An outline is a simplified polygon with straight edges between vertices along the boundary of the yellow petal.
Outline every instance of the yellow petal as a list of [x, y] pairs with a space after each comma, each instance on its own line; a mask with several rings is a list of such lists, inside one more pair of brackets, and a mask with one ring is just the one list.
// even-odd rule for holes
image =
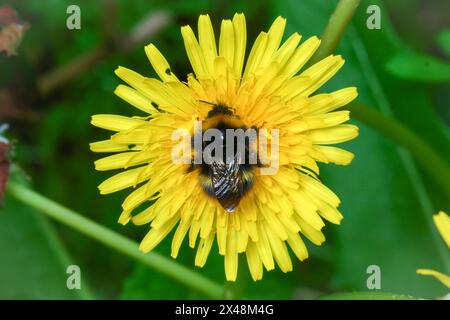
[[200, 231], [201, 223], [199, 220], [196, 220], [194, 219], [191, 224], [191, 227], [189, 231], [189, 246], [192, 248], [196, 247], [195, 246], [196, 240]]
[[324, 201], [336, 207], [340, 204], [340, 200], [333, 191], [328, 188], [321, 182], [307, 175], [303, 174], [301, 177], [301, 183], [303, 187], [303, 191], [307, 194]]
[[150, 114], [153, 114], [158, 112], [154, 105], [152, 105], [151, 101], [143, 95], [136, 90], [128, 86], [124, 85], [120, 85], [115, 89], [114, 93], [119, 97], [125, 101], [138, 109]]
[[263, 275], [263, 265], [256, 247], [255, 243], [251, 240], [248, 244], [246, 252], [246, 256], [249, 270], [254, 281], [261, 280]]
[[173, 228], [178, 221], [180, 216], [176, 216], [159, 228], [152, 228], [143, 239], [138, 249], [145, 253], [149, 252], [161, 242]]
[[253, 201], [250, 201], [254, 199], [250, 199], [245, 197], [243, 198], [240, 204], [240, 207], [245, 214], [246, 219], [252, 221], [256, 221], [257, 217], [257, 210], [256, 206]]
[[449, 288], [450, 288], [450, 276], [448, 276], [444, 274], [433, 270], [427, 269], [420, 269], [416, 270], [417, 274], [424, 275], [429, 275], [434, 277], [442, 283]]
[[[147, 128], [136, 128], [138, 129], [133, 129], [119, 132], [111, 136], [111, 140], [116, 143], [120, 144], [135, 145], [142, 144], [146, 144], [150, 141], [149, 140], [152, 135], [152, 131], [151, 131]], [[134, 149], [130, 147], [130, 150], [134, 150]]]
[[324, 241], [325, 243], [325, 238], [322, 232], [315, 229], [304, 220], [298, 216], [294, 216], [296, 219], [301, 229], [301, 233], [305, 236], [313, 243], [316, 245], [320, 246]]
[[242, 71], [245, 55], [247, 38], [246, 23], [244, 14], [235, 14], [232, 21], [234, 30], [235, 38], [235, 53], [233, 61], [233, 67], [236, 77], [240, 78], [242, 74]]
[[140, 94], [153, 101], [152, 96], [153, 95], [149, 95], [148, 89], [146, 87], [144, 83], [145, 77], [134, 71], [127, 68], [125, 68], [120, 66], [113, 72], [120, 78], [132, 87], [137, 90]]
[[347, 165], [351, 163], [354, 158], [354, 154], [350, 152], [343, 149], [331, 146], [323, 146], [318, 145], [314, 146], [314, 150], [315, 149], [326, 157], [329, 162], [334, 163], [340, 165]]
[[198, 22], [199, 45], [203, 53], [208, 71], [212, 74], [213, 72], [213, 67], [214, 61], [217, 56], [217, 50], [214, 32], [211, 21], [209, 15], [200, 15]]
[[146, 193], [147, 189], [147, 185], [144, 185], [135, 190], [127, 196], [122, 204], [122, 208], [126, 211], [130, 212], [145, 202], [151, 199], [148, 197]]
[[173, 81], [179, 81], [178, 79], [171, 69], [170, 66], [165, 58], [157, 48], [152, 44], [151, 44], [147, 46], [146, 45], [145, 50], [146, 54], [153, 68], [158, 75], [164, 82]]
[[274, 56], [273, 59], [278, 62], [281, 68], [283, 68], [285, 64], [290, 58], [294, 52], [298, 45], [301, 39], [301, 36], [296, 32], [290, 36], [277, 51]]
[[448, 247], [450, 247], [450, 218], [444, 211], [440, 211], [439, 213], [433, 216], [433, 219], [438, 230]]
[[155, 217], [157, 213], [158, 212], [154, 210], [155, 208], [155, 206], [154, 205], [150, 205], [149, 207], [138, 214], [134, 215], [131, 219], [134, 225], [142, 225], [150, 223]]
[[341, 56], [334, 56], [332, 55], [318, 62], [303, 72], [302, 71], [302, 76], [310, 78], [312, 80], [307, 84], [309, 85], [297, 94], [299, 94], [308, 96], [319, 88], [333, 76], [337, 73], [337, 72], [343, 65], [345, 61], [343, 60]]
[[[273, 62], [267, 67], [262, 75], [256, 79], [256, 82], [252, 90], [251, 94], [249, 98], [249, 101], [254, 101], [259, 98], [259, 97], [261, 93], [266, 88], [271, 86], [274, 78], [278, 72], [279, 70], [279, 66], [277, 62]], [[264, 111], [264, 108], [260, 108], [261, 111]]]
[[89, 144], [90, 148], [91, 151], [100, 153], [115, 152], [129, 151], [129, 146], [125, 144], [119, 144], [109, 139], [110, 140], [105, 140], [91, 143]]
[[292, 271], [292, 262], [289, 256], [285, 243], [272, 232], [271, 227], [266, 222], [264, 225], [268, 238], [275, 260], [280, 268], [284, 273]]
[[154, 204], [155, 208], [156, 211], [160, 212], [164, 212], [164, 214], [158, 214], [152, 222], [151, 226], [156, 228], [160, 228], [163, 225], [176, 214], [178, 210], [174, 212], [171, 211], [170, 206], [171, 202], [176, 198], [176, 194], [172, 192], [173, 193], [165, 192], [167, 193], [163, 193], [156, 203]]
[[[301, 217], [316, 230], [320, 230], [324, 227], [324, 223], [315, 209], [312, 210], [305, 207], [304, 202], [303, 205], [299, 205], [300, 201], [295, 203], [295, 210], [297, 214]], [[305, 201], [310, 201], [309, 199], [304, 196], [302, 197]]]
[[98, 187], [101, 194], [107, 194], [115, 192], [129, 187], [134, 186], [148, 179], [150, 175], [148, 169], [146, 175], [141, 174], [147, 171], [145, 167], [138, 167], [140, 168], [131, 169], [117, 174], [109, 178], [102, 183]]
[[203, 78], [208, 76], [209, 74], [207, 67], [206, 68], [205, 58], [198, 42], [190, 26], [183, 26], [181, 29], [182, 36], [184, 41], [185, 48], [190, 62], [193, 69], [195, 73], [198, 78]]
[[338, 209], [326, 203], [322, 202], [320, 202], [319, 207], [319, 213], [323, 218], [332, 223], [336, 224], [340, 224], [340, 223], [343, 218], [343, 216]]
[[308, 258], [308, 252], [306, 247], [301, 237], [298, 233], [288, 233], [288, 239], [287, 241], [292, 250], [299, 260], [302, 261]]
[[226, 254], [227, 239], [228, 221], [228, 214], [224, 212], [220, 212], [221, 215], [226, 219], [226, 223], [221, 223], [221, 218], [220, 220], [219, 216], [216, 222], [217, 226], [216, 230], [217, 234], [217, 241], [219, 252], [219, 254], [224, 255]]
[[[217, 57], [214, 62], [214, 72], [216, 77], [221, 78], [219, 77], [224, 77], [226, 76], [228, 67], [227, 62], [225, 58], [220, 56], [221, 57]], [[223, 85], [226, 83], [221, 81], [219, 82]], [[226, 88], [223, 88], [225, 93]]]
[[312, 116], [305, 118], [305, 120], [308, 124], [309, 129], [318, 129], [330, 127], [338, 125], [347, 121], [350, 119], [350, 112], [347, 110], [340, 110], [342, 111], [329, 112], [329, 113]]
[[295, 51], [285, 65], [281, 72], [285, 77], [289, 78], [295, 75], [306, 63], [311, 57], [320, 45], [320, 41], [317, 37], [313, 36], [301, 44]]
[[215, 235], [214, 232], [210, 232], [212, 233], [206, 237], [200, 240], [195, 259], [195, 265], [199, 267], [203, 267], [205, 264], [209, 255], [214, 239]]
[[227, 63], [228, 66], [232, 67], [234, 62], [235, 44], [235, 38], [233, 25], [231, 20], [223, 20], [221, 26], [220, 38], [219, 43], [219, 56], [223, 57]]
[[238, 253], [241, 253], [246, 251], [248, 243], [249, 237], [249, 236], [246, 230], [242, 229], [244, 228], [242, 226], [240, 230], [236, 232], [237, 236], [237, 247]]
[[[95, 161], [95, 169], [99, 171], [104, 171], [108, 170], [124, 168], [130, 165], [130, 161], [140, 152], [123, 152], [99, 159], [99, 160]], [[134, 165], [141, 164], [145, 162], [144, 160], [139, 163], [135, 163]]]
[[119, 223], [123, 225], [125, 225], [132, 219], [130, 211], [128, 211], [124, 210], [120, 215], [118, 220], [118, 224]]
[[256, 222], [252, 221], [250, 221], [244, 218], [245, 219], [241, 219], [242, 228], [244, 229], [249, 236], [250, 238], [253, 242], [257, 242], [259, 240], [258, 231], [256, 226]]
[[208, 214], [204, 214], [201, 219], [202, 225], [201, 223], [200, 237], [203, 238], [207, 237], [211, 232], [212, 231], [215, 218], [216, 215], [213, 208], [213, 210]]
[[262, 222], [257, 223], [259, 240], [256, 243], [257, 250], [260, 257], [267, 271], [275, 269], [274, 268], [274, 262], [272, 252], [266, 231], [265, 231]]
[[346, 105], [357, 97], [358, 93], [356, 87], [348, 87], [331, 93], [319, 94], [310, 97], [310, 103], [308, 107], [307, 114], [317, 114], [329, 112]]
[[177, 114], [182, 115], [188, 115], [190, 116], [196, 112], [195, 108], [193, 106], [195, 102], [188, 100], [192, 97], [186, 95], [178, 86], [185, 86], [184, 84], [171, 82], [172, 83], [163, 83], [155, 79], [150, 78], [144, 80], [144, 85], [147, 91], [147, 95], [160, 106], [161, 109]]
[[91, 124], [97, 127], [108, 130], [113, 131], [119, 131], [128, 130], [132, 129], [141, 125], [145, 125], [146, 123], [145, 121], [135, 118], [109, 114], [100, 114], [92, 116], [91, 120]]
[[284, 98], [284, 100], [288, 101], [292, 99], [296, 105], [295, 97], [300, 95], [304, 91], [313, 80], [309, 77], [302, 74], [295, 76], [283, 83], [283, 84], [280, 88], [276, 93], [278, 95]]
[[287, 239], [287, 234], [285, 229], [282, 223], [278, 220], [276, 212], [273, 211], [268, 208], [261, 205], [259, 208], [260, 212], [266, 221], [270, 224], [271, 228], [271, 229], [280, 239], [285, 240]]
[[264, 54], [266, 47], [268, 39], [268, 37], [267, 33], [263, 32], [262, 32], [257, 38], [254, 43], [249, 55], [245, 69], [243, 77], [243, 79], [245, 79], [249, 76], [255, 73]]
[[237, 276], [238, 266], [238, 258], [236, 238], [236, 232], [233, 228], [229, 228], [228, 233], [227, 239], [226, 252], [224, 260], [224, 263], [226, 278], [229, 281], [235, 281]]
[[171, 246], [171, 256], [174, 258], [178, 257], [177, 256], [182, 243], [190, 227], [190, 223], [192, 218], [192, 214], [186, 219], [182, 219], [178, 226], [173, 238]]
[[259, 66], [262, 68], [266, 66], [271, 63], [275, 52], [277, 51], [281, 42], [283, 36], [286, 23], [286, 19], [279, 16], [275, 20], [267, 33], [268, 37], [266, 46], [263, 57], [261, 59]]
[[278, 215], [278, 217], [280, 221], [284, 225], [289, 237], [289, 233], [298, 233], [300, 230], [300, 228], [294, 218], [291, 216], [286, 215], [284, 212], [280, 212]]
[[[170, 110], [177, 110], [177, 99], [175, 99], [169, 94], [170, 90], [170, 87], [166, 86], [161, 82], [156, 79], [150, 78], [146, 78], [139, 74], [129, 69], [122, 67], [120, 67], [115, 70], [116, 75], [117, 75], [123, 80], [138, 91], [142, 95], [151, 101], [153, 107], [163, 105], [159, 107], [165, 107]], [[183, 108], [179, 110], [183, 112]], [[169, 109], [170, 106], [173, 109]]]
[[309, 136], [311, 140], [314, 144], [335, 144], [345, 142], [353, 139], [358, 136], [359, 130], [357, 126], [353, 125], [346, 124], [342, 124], [334, 127], [314, 130], [309, 131]]

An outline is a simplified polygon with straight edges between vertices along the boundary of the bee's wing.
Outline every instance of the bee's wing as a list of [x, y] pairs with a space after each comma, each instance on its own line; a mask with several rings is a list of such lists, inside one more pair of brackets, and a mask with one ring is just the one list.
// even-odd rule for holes
[[238, 153], [233, 159], [227, 163], [219, 162], [213, 162], [211, 165], [212, 172], [210, 176], [212, 183], [215, 197], [216, 197], [221, 205], [229, 212], [233, 212], [239, 203], [243, 192], [243, 184], [242, 175], [240, 171], [239, 158]]

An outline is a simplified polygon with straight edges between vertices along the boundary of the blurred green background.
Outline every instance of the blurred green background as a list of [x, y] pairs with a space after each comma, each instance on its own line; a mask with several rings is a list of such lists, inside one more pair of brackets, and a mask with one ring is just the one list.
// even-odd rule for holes
[[[196, 29], [198, 14], [209, 13], [217, 32], [221, 18], [231, 18], [236, 11], [246, 14], [249, 44], [279, 15], [287, 17], [287, 36], [296, 30], [305, 38], [321, 34], [337, 1], [295, 0], [229, 1], [221, 0], [105, 0], [91, 1], [55, 0], [21, 0], [17, 1], [0, 1], [0, 6], [10, 4], [30, 26], [15, 57], [0, 56], [0, 122], [10, 123], [8, 135], [14, 143], [14, 160], [26, 173], [33, 188], [44, 195], [118, 232], [139, 241], [147, 231], [147, 227], [120, 226], [117, 222], [121, 201], [129, 191], [100, 197], [96, 186], [111, 174], [94, 171], [93, 161], [98, 157], [89, 151], [88, 143], [106, 138], [108, 134], [89, 125], [91, 115], [99, 113], [140, 115], [135, 109], [113, 95], [114, 87], [120, 83], [112, 71], [120, 64], [148, 76], [155, 76], [143, 51], [143, 45], [153, 41], [170, 62], [175, 73], [180, 76], [191, 72], [180, 33], [180, 26], [188, 23]], [[434, 279], [416, 275], [415, 270], [421, 266], [450, 273], [449, 257], [432, 224], [431, 215], [441, 209], [450, 210], [450, 202], [407, 152], [380, 133], [353, 119], [360, 127], [360, 137], [345, 146], [357, 155], [351, 166], [321, 165], [322, 180], [341, 197], [344, 219], [341, 226], [326, 225], [325, 232], [328, 241], [320, 248], [308, 243], [311, 255], [306, 262], [296, 264], [293, 272], [285, 274], [278, 270], [265, 273], [262, 281], [255, 283], [250, 278], [244, 257], [240, 256], [240, 269], [237, 284], [225, 284], [246, 298], [308, 299], [332, 292], [366, 290], [367, 266], [381, 266], [381, 290], [430, 298], [444, 295], [448, 290]], [[337, 50], [347, 61], [338, 75], [321, 90], [327, 91], [348, 86], [358, 86], [359, 101], [377, 108], [386, 115], [394, 117], [420, 135], [450, 163], [449, 123], [450, 79], [450, 1], [415, 0], [377, 1], [362, 1], [353, 20]], [[0, 211], [0, 299], [55, 299], [105, 298], [138, 299], [204, 298], [205, 297], [88, 238], [43, 216], [6, 196], [4, 207]], [[171, 15], [167, 25], [150, 38], [127, 50], [121, 50], [124, 40], [136, 24], [161, 10]], [[42, 87], [52, 72], [79, 59], [93, 57], [93, 61], [81, 74], [47, 92]], [[196, 270], [221, 283], [225, 283], [222, 259], [214, 247], [205, 268]], [[71, 264], [79, 265], [82, 273], [82, 290], [68, 290], [66, 286], [66, 267]], [[375, 3], [381, 7], [381, 30], [368, 30], [366, 7]], [[81, 30], [68, 30], [66, 8], [73, 3], [81, 7]], [[177, 261], [193, 268], [195, 252], [184, 243]], [[170, 254], [170, 236], [155, 250], [166, 256]]]

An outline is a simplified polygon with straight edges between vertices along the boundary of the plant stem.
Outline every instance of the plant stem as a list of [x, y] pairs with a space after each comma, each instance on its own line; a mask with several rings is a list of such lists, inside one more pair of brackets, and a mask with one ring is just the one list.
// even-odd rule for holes
[[166, 275], [177, 281], [210, 297], [216, 299], [223, 298], [224, 292], [223, 286], [175, 262], [156, 253], [152, 252], [145, 254], [139, 251], [137, 243], [108, 229], [57, 203], [14, 181], [10, 181], [8, 185], [8, 193], [20, 201], [38, 210], [52, 218], [128, 256], [147, 265], [156, 271]]
[[333, 53], [337, 47], [344, 33], [346, 28], [354, 14], [359, 4], [360, 0], [340, 0], [330, 18], [321, 38], [322, 39], [321, 44], [314, 56], [310, 59], [309, 64], [311, 65], [315, 63], [329, 55]]

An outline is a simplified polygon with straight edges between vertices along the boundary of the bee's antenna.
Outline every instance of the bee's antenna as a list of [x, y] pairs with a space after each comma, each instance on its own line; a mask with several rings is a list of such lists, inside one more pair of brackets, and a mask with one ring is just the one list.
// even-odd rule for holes
[[197, 100], [200, 102], [208, 104], [214, 106], [219, 106], [217, 104], [203, 100]]

